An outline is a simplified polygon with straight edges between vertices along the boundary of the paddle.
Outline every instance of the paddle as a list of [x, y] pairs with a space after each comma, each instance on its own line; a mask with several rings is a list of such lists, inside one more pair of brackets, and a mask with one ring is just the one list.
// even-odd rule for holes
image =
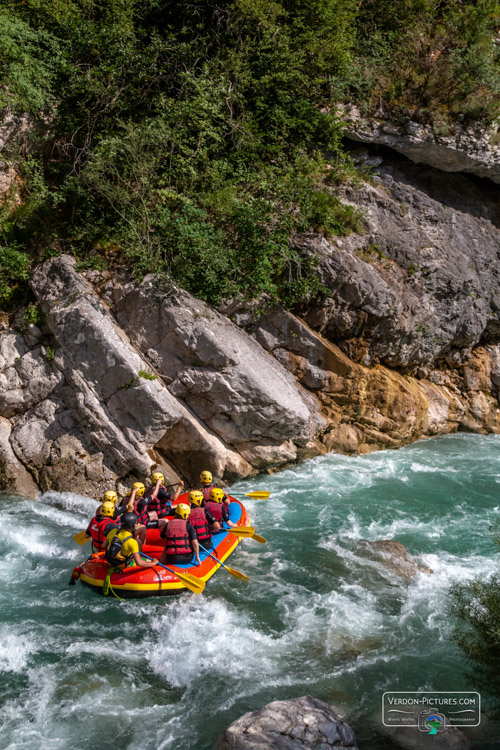
[[227, 531], [241, 537], [246, 538], [252, 538], [256, 541], [262, 543], [267, 543], [267, 540], [263, 537], [257, 534], [256, 533], [254, 527], [241, 527], [237, 527], [225, 528], [213, 533], [219, 533], [222, 531], [226, 532]]
[[249, 497], [257, 499], [268, 499], [271, 493], [267, 491], [254, 491], [256, 492], [244, 493], [228, 493], [235, 497]]
[[263, 544], [268, 543], [266, 539], [256, 533], [254, 527], [233, 527], [233, 528], [226, 529], [231, 533], [244, 538], [251, 538], [258, 542]]
[[200, 544], [200, 548], [206, 552], [209, 556], [217, 562], [232, 575], [240, 579], [250, 581], [251, 579], [247, 576], [241, 572], [226, 565], [211, 553], [204, 546]]
[[87, 536], [86, 531], [81, 531], [73, 537], [74, 541], [79, 545], [81, 546], [90, 541], [92, 537], [91, 536]]
[[[170, 568], [156, 561], [156, 565], [157, 565], [167, 570], [177, 576], [184, 585], [195, 594], [201, 594], [205, 587], [205, 582], [187, 573], [181, 573]], [[145, 559], [152, 560], [155, 558], [153, 558], [141, 552], [141, 554]]]

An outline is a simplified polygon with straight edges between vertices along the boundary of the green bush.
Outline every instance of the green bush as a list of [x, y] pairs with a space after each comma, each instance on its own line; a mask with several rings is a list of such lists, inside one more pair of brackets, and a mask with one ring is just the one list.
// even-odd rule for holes
[[24, 283], [29, 278], [30, 266], [30, 260], [28, 256], [14, 247], [10, 247], [0, 246], [0, 306], [5, 306], [12, 302], [20, 288], [24, 290]]
[[[492, 716], [500, 717], [500, 572], [487, 579], [477, 578], [466, 584], [455, 584], [453, 591], [453, 612], [458, 620], [454, 637], [470, 669], [470, 679], [482, 694]], [[496, 545], [500, 546], [498, 523], [493, 527]]]
[[[434, 121], [436, 132], [449, 132], [458, 115], [490, 121], [498, 111], [499, 91], [498, 53], [493, 41], [499, 20], [499, 0], [444, 0], [438, 4], [430, 0], [302, 0], [199, 0], [109, 0], [103, 4], [80, 0], [5, 0], [0, 11], [0, 105], [28, 112], [38, 125], [16, 156], [22, 180], [23, 202], [0, 209], [1, 238], [5, 247], [25, 247], [33, 259], [41, 260], [63, 251], [76, 254], [81, 267], [110, 268], [126, 263], [137, 278], [154, 270], [214, 304], [224, 296], [257, 297], [263, 293], [292, 305], [303, 297], [322, 293], [314, 262], [300, 257], [289, 241], [295, 233], [314, 230], [332, 236], [361, 230], [361, 218], [356, 210], [341, 203], [335, 191], [354, 172], [343, 150], [341, 125], [335, 112], [338, 99], [356, 99], [367, 113], [380, 108], [402, 122], [411, 116]], [[0, 304], [12, 304], [14, 298], [4, 291]]]

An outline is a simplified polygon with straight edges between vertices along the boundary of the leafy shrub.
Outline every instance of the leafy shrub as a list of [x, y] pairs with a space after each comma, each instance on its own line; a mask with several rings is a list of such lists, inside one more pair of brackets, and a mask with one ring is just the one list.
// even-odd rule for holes
[[[488, 579], [476, 578], [466, 584], [455, 584], [453, 591], [453, 613], [459, 619], [455, 631], [454, 638], [470, 668], [470, 678], [488, 701], [490, 714], [500, 718], [500, 572]], [[496, 544], [500, 546], [497, 523], [493, 528]]]
[[[224, 296], [257, 297], [263, 293], [292, 305], [303, 297], [322, 293], [313, 260], [299, 257], [290, 240], [295, 233], [313, 230], [332, 236], [361, 230], [361, 219], [356, 210], [341, 203], [335, 190], [353, 172], [342, 146], [342, 127], [335, 113], [338, 99], [354, 97], [367, 113], [379, 109], [404, 122], [410, 115], [434, 121], [441, 133], [451, 131], [455, 117], [492, 119], [499, 108], [498, 48], [492, 44], [499, 18], [499, 0], [444, 0], [438, 4], [431, 0], [310, 0], [306, 2], [255, 0], [211, 1], [109, 0], [105, 4], [78, 0], [5, 0], [0, 11], [0, 105], [31, 113], [41, 126], [18, 157], [23, 187], [23, 205], [0, 211], [2, 241], [6, 247], [26, 247], [37, 261], [63, 251], [75, 254], [83, 268], [127, 263], [138, 278], [151, 271], [159, 272], [215, 305]], [[13, 297], [4, 291], [0, 304], [12, 304]]]
[[14, 298], [18, 289], [29, 278], [30, 266], [30, 260], [27, 255], [13, 247], [0, 246], [0, 306], [8, 305]]

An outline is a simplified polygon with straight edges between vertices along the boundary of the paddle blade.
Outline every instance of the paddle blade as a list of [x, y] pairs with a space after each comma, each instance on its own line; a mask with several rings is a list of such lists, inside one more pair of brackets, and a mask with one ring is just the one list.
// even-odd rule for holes
[[204, 591], [205, 587], [205, 582], [187, 573], [181, 573], [174, 570], [175, 574], [184, 585], [191, 591], [196, 594], [200, 594]]
[[234, 527], [226, 529], [237, 536], [245, 538], [249, 538], [253, 536], [255, 532], [255, 527]]
[[90, 541], [91, 537], [86, 535], [86, 531], [81, 531], [73, 537], [74, 541], [79, 545], [81, 546]]
[[266, 499], [270, 497], [270, 492], [266, 491], [254, 491], [256, 492], [244, 493], [229, 493], [234, 497], [249, 497], [257, 499]]
[[267, 540], [263, 537], [255, 533], [254, 533], [252, 537], [251, 538], [256, 541], [263, 544], [267, 543]]
[[233, 576], [242, 580], [250, 581], [251, 580], [248, 576], [241, 572], [226, 565], [224, 567], [225, 571], [226, 570]]

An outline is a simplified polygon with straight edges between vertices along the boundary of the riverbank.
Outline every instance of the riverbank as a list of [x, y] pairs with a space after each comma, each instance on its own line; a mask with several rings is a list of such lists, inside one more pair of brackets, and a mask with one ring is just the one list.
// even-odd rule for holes
[[[48, 489], [98, 495], [112, 486], [121, 492], [159, 466], [171, 482], [180, 477], [195, 485], [201, 468], [209, 466], [214, 475], [227, 482], [282, 468], [331, 451], [353, 454], [398, 447], [424, 437], [459, 431], [499, 433], [498, 384], [500, 380], [500, 344], [481, 344], [479, 328], [476, 347], [450, 350], [455, 328], [465, 325], [458, 311], [445, 324], [435, 310], [435, 322], [447, 328], [449, 340], [441, 343], [444, 358], [422, 348], [422, 332], [385, 339], [384, 347], [391, 345], [391, 357], [405, 356], [399, 367], [380, 364], [380, 355], [366, 353], [366, 365], [332, 342], [333, 332], [315, 330], [306, 310], [303, 319], [279, 307], [233, 304], [222, 314], [184, 291], [166, 285], [157, 277], [147, 276], [140, 285], [118, 274], [78, 271], [75, 259], [65, 255], [43, 262], [32, 274], [31, 284], [41, 311], [36, 325], [24, 310], [0, 334], [0, 487], [30, 496]], [[352, 296], [357, 286], [379, 296], [377, 269], [351, 251], [330, 248], [324, 259], [330, 274], [338, 261], [348, 274], [335, 293], [350, 285]], [[395, 313], [393, 324], [414, 327], [415, 320], [405, 320]], [[383, 298], [377, 301], [378, 314], [385, 316]], [[407, 340], [414, 342], [413, 354], [404, 346]], [[377, 346], [375, 334], [369, 344]]]

